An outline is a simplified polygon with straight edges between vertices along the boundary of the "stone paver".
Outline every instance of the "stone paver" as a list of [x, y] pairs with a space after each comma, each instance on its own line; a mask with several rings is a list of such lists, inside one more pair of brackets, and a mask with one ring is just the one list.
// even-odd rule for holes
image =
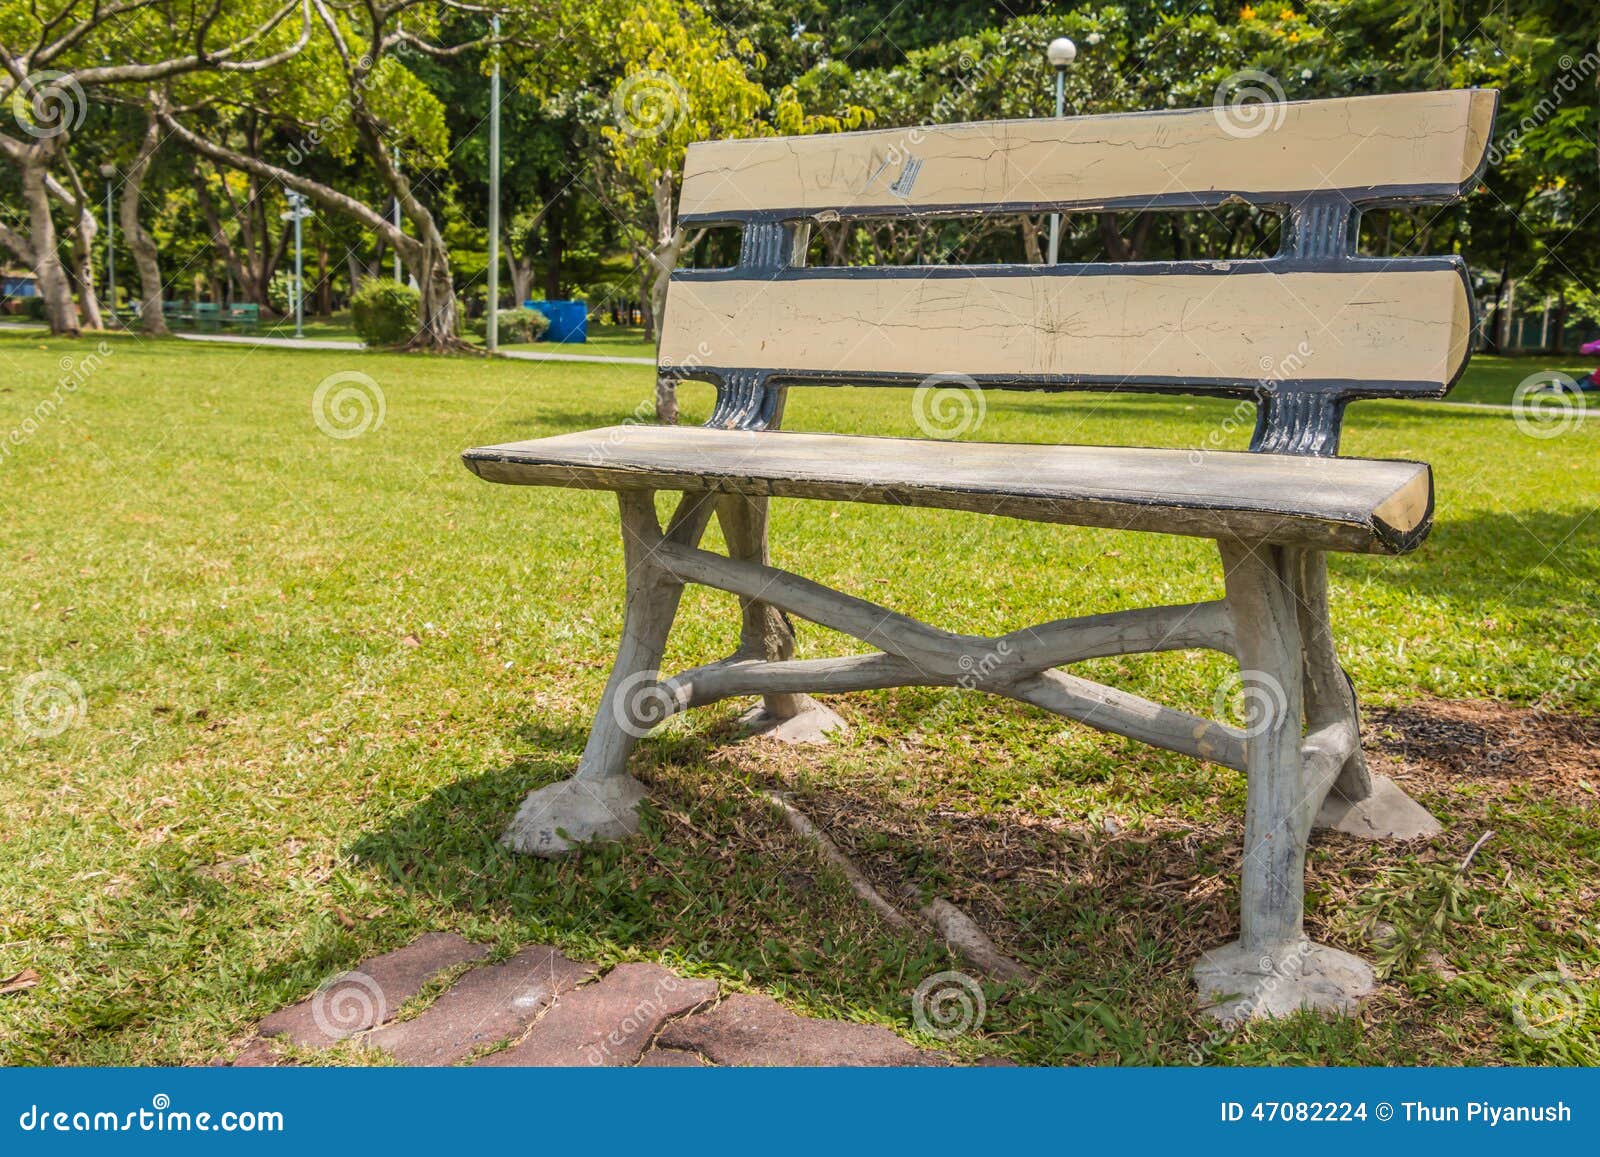
[[483, 1059], [479, 1065], [497, 1067], [546, 1066], [628, 1066], [637, 1061], [662, 1024], [672, 1017], [681, 1015], [715, 998], [718, 989], [715, 982], [681, 978], [658, 965], [649, 963], [620, 964], [601, 980], [562, 995], [519, 1044]]
[[738, 994], [729, 997], [710, 1010], [669, 1024], [657, 1040], [659, 1048], [686, 1049], [702, 1054], [717, 1065], [748, 1066], [924, 1066], [948, 1063], [936, 1054], [917, 1049], [884, 1027], [802, 1018], [765, 996]]
[[707, 1062], [696, 1053], [678, 1049], [654, 1048], [641, 1057], [637, 1067], [707, 1067]]
[[374, 958], [328, 982], [311, 996], [264, 1019], [257, 1030], [262, 1037], [280, 1037], [302, 1047], [321, 1048], [385, 1022], [408, 999], [416, 994], [432, 976], [448, 968], [483, 958], [489, 947], [470, 942], [453, 933], [427, 933], [406, 947]]
[[[452, 1065], [484, 1046], [522, 1036], [515, 1044], [476, 1062], [485, 1067], [586, 1066], [639, 1067], [772, 1066], [932, 1066], [958, 1063], [951, 1055], [917, 1048], [884, 1027], [801, 1017], [765, 995], [735, 994], [719, 1001], [716, 982], [681, 977], [655, 963], [621, 964], [596, 981], [597, 965], [572, 961], [551, 946], [529, 944], [504, 963], [467, 970], [427, 1008], [407, 1022], [392, 1022], [393, 1013], [442, 970], [482, 960], [489, 948], [451, 933], [430, 933], [401, 949], [374, 958], [328, 981], [314, 995], [264, 1019], [252, 1041], [230, 1062], [237, 1067], [280, 1065], [279, 1044], [286, 1041], [301, 1048], [320, 1049], [361, 1033], [361, 1046], [386, 1053], [404, 1065]], [[997, 1057], [978, 1064], [1008, 1064]]]
[[524, 1031], [557, 996], [596, 973], [595, 965], [575, 963], [550, 946], [526, 946], [507, 962], [470, 971], [414, 1019], [380, 1028], [363, 1039], [363, 1045], [387, 1052], [403, 1065], [451, 1065], [465, 1058], [475, 1047], [513, 1037]]

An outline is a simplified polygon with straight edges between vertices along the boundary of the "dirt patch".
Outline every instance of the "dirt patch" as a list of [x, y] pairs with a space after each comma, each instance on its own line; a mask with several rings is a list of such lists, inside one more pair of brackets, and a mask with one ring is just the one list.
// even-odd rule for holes
[[1363, 720], [1364, 743], [1375, 766], [1397, 764], [1384, 770], [1399, 780], [1418, 779], [1426, 790], [1439, 790], [1465, 779], [1499, 785], [1533, 787], [1573, 804], [1593, 807], [1600, 802], [1600, 718], [1548, 712], [1486, 700], [1426, 700], [1403, 708], [1370, 708]]
[[[996, 1030], [1026, 1033], [1041, 1010], [1027, 1003], [1051, 992], [1104, 985], [1126, 994], [1124, 1015], [1147, 1025], [1192, 1018], [1186, 965], [1203, 950], [1236, 936], [1242, 835], [1241, 778], [1224, 770], [1197, 776], [1194, 786], [1208, 795], [1203, 821], [1148, 813], [1124, 820], [1085, 817], [1047, 818], [1022, 807], [993, 807], [947, 780], [933, 790], [909, 763], [888, 783], [820, 773], [803, 751], [762, 752], [757, 779], [775, 778], [794, 793], [795, 803], [848, 854], [882, 893], [897, 897], [907, 881], [959, 904], [1005, 952], [1039, 973], [1039, 989], [1019, 999], [1014, 1022]], [[1313, 938], [1371, 958], [1373, 946], [1350, 916], [1371, 888], [1392, 883], [1402, 865], [1459, 864], [1476, 839], [1493, 826], [1501, 833], [1476, 869], [1497, 884], [1538, 869], [1505, 819], [1536, 801], [1600, 810], [1600, 720], [1484, 701], [1428, 700], [1398, 708], [1368, 708], [1363, 720], [1364, 744], [1373, 773], [1387, 775], [1445, 820], [1447, 830], [1435, 839], [1399, 845], [1316, 832], [1307, 865], [1307, 930]], [[1425, 1055], [1462, 1062], [1492, 1059], [1498, 1021], [1489, 1007], [1457, 1007], [1443, 1032], [1431, 991], [1456, 973], [1435, 951], [1418, 977], [1384, 986], [1365, 1014], [1368, 1025], [1398, 1032]], [[1557, 932], [1583, 917], [1547, 900], [1541, 926]], [[1150, 1042], [1151, 1056], [1169, 1060], [1187, 1045], [1182, 1041]], [[1483, 939], [1478, 914], [1466, 914], [1461, 940]], [[1208, 1027], [1192, 1020], [1188, 1045], [1204, 1039]], [[1090, 1044], [1083, 1055], [1034, 1061], [1079, 1061], [1097, 1052]], [[750, 770], [751, 748], [733, 758]]]

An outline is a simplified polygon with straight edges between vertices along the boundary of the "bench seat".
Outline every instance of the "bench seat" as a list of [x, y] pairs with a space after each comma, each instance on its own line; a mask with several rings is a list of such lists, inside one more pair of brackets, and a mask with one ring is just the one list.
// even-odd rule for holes
[[1212, 537], [1223, 536], [1349, 552], [1402, 553], [1422, 542], [1432, 521], [1432, 481], [1429, 466], [1417, 462], [1217, 451], [965, 442], [828, 434], [630, 425], [466, 450], [467, 467], [486, 481], [610, 490], [659, 489], [866, 502], [975, 511], [1039, 521]]

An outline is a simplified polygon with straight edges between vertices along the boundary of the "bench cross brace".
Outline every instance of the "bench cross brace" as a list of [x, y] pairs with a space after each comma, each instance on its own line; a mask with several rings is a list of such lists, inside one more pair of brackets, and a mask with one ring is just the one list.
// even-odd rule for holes
[[[623, 638], [580, 763], [573, 777], [527, 797], [505, 838], [517, 850], [552, 857], [590, 840], [618, 839], [636, 830], [645, 787], [627, 773], [627, 759], [638, 739], [671, 715], [728, 698], [759, 695], [770, 723], [826, 711], [810, 695], [903, 686], [947, 686], [986, 691], [1036, 706], [1099, 729], [1246, 772], [1247, 790], [1239, 940], [1205, 954], [1195, 972], [1204, 1000], [1220, 1015], [1290, 1012], [1302, 1005], [1348, 1010], [1373, 984], [1371, 968], [1354, 956], [1308, 941], [1303, 932], [1304, 857], [1309, 833], [1330, 811], [1372, 819], [1363, 809], [1398, 799], [1433, 822], [1391, 784], [1371, 778], [1361, 754], [1354, 692], [1338, 661], [1328, 620], [1326, 570], [1320, 551], [1219, 540], [1226, 592], [1224, 599], [1065, 618], [995, 636], [951, 633], [773, 566], [767, 558], [767, 500], [743, 495], [685, 494], [664, 531], [657, 520], [652, 491], [620, 491], [619, 496], [627, 577]], [[1235, 656], [1249, 715], [1244, 728], [1202, 718], [1057, 669], [1090, 658], [1204, 648]], [[658, 669], [684, 585], [691, 582], [731, 593], [741, 600], [742, 634], [734, 655], [663, 679]], [[790, 614], [826, 626], [880, 649], [874, 653], [796, 661]], [[699, 548], [699, 541], [713, 513], [723, 525], [727, 556]]]

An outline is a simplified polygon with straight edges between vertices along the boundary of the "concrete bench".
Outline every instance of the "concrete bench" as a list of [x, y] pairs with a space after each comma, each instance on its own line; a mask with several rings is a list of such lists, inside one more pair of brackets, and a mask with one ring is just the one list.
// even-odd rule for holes
[[[1475, 306], [1460, 257], [1362, 258], [1354, 250], [1363, 207], [1454, 201], [1475, 186], [1486, 154], [1497, 96], [1471, 89], [1276, 105], [1262, 130], [1241, 133], [1214, 109], [703, 143], [689, 150], [679, 207], [685, 226], [738, 225], [744, 234], [737, 267], [678, 271], [671, 281], [659, 373], [715, 384], [718, 399], [707, 428], [624, 426], [468, 450], [465, 464], [488, 481], [610, 490], [619, 494], [627, 572], [625, 624], [618, 656], [575, 776], [530, 794], [507, 833], [514, 848], [547, 856], [634, 831], [644, 790], [625, 766], [636, 739], [667, 715], [727, 698], [762, 695], [765, 721], [800, 733], [825, 731], [837, 718], [810, 695], [907, 685], [971, 685], [1096, 727], [1245, 771], [1247, 784], [1239, 939], [1206, 953], [1194, 971], [1204, 1005], [1225, 1015], [1276, 1014], [1304, 1006], [1348, 1011], [1375, 983], [1365, 961], [1305, 937], [1302, 919], [1306, 841], [1317, 824], [1375, 837], [1429, 834], [1436, 821], [1363, 763], [1355, 691], [1338, 661], [1329, 615], [1325, 551], [1405, 553], [1427, 537], [1433, 510], [1432, 474], [1426, 464], [1336, 457], [1343, 409], [1352, 399], [1443, 396], [1466, 366]], [[1049, 522], [1199, 536], [1218, 542], [1226, 595], [1217, 601], [1069, 617], [995, 638], [945, 632], [770, 565], [766, 543], [770, 497], [937, 507]], [[1249, 452], [953, 442], [779, 431], [787, 389], [813, 385], [915, 386], [919, 383], [984, 388], [1188, 393], [1254, 400], [1258, 419]], [[1195, 210], [1240, 202], [1283, 213], [1281, 251], [1266, 259], [1036, 265], [806, 268], [809, 226], [816, 220], [1089, 210]], [[1243, 728], [1198, 717], [1060, 670], [1086, 658], [1204, 647], [1235, 657], [1253, 713]], [[657, 669], [686, 582], [733, 592], [743, 603], [743, 641], [734, 656], [664, 679]], [[797, 661], [785, 612], [871, 642], [873, 654]], [[697, 545], [713, 513], [723, 523], [727, 557]], [[664, 530], [656, 517], [656, 491], [683, 494]]]

